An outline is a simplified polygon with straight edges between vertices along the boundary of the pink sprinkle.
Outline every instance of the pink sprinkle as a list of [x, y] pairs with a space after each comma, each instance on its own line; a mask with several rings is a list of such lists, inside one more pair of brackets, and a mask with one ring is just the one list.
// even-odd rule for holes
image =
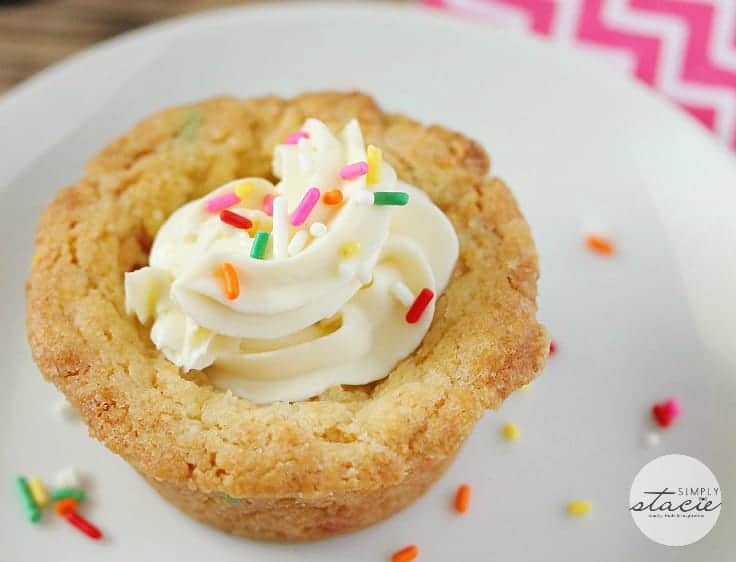
[[306, 220], [320, 198], [320, 193], [319, 189], [315, 187], [310, 187], [305, 193], [301, 201], [292, 214], [290, 221], [293, 226], [301, 226]]
[[300, 139], [305, 138], [307, 139], [311, 137], [308, 132], [303, 130], [299, 130], [288, 135], [285, 140], [285, 144], [290, 145], [296, 145]]
[[681, 412], [681, 407], [678, 400], [674, 398], [671, 398], [666, 401], [664, 405], [667, 412], [674, 418], [678, 416]]
[[274, 196], [271, 194], [266, 194], [263, 198], [262, 204], [262, 208], [265, 214], [269, 216], [273, 216], [273, 204]]
[[366, 161], [361, 161], [351, 164], [347, 165], [342, 168], [340, 172], [340, 177], [345, 180], [352, 180], [364, 175], [368, 173], [368, 165]]
[[211, 199], [206, 202], [205, 208], [208, 213], [217, 213], [234, 205], [240, 202], [239, 197], [233, 192], [229, 192]]

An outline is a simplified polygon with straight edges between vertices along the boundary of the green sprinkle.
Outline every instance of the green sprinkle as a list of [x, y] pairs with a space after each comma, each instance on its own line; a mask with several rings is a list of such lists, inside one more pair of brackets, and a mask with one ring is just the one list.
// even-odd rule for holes
[[35, 523], [40, 520], [41, 514], [39, 509], [32, 496], [25, 478], [18, 476], [16, 479], [16, 485], [20, 495], [26, 512], [31, 522]]
[[408, 193], [404, 192], [382, 192], [374, 192], [374, 205], [385, 205], [402, 206], [407, 204], [409, 199]]
[[258, 231], [255, 236], [255, 238], [251, 250], [250, 256], [255, 259], [263, 259], [265, 253], [269, 238], [269, 233], [264, 231]]
[[238, 498], [236, 498], [226, 494], [225, 496], [225, 500], [228, 504], [235, 505], [239, 504], [241, 500]]
[[52, 494], [52, 499], [55, 501], [59, 501], [65, 499], [72, 498], [78, 501], [84, 501], [86, 496], [85, 492], [82, 490], [74, 488], [61, 488], [56, 490]]
[[197, 110], [192, 109], [188, 111], [183, 125], [179, 132], [179, 137], [187, 141], [193, 141], [196, 137], [199, 131], [201, 125], [202, 117], [201, 113]]

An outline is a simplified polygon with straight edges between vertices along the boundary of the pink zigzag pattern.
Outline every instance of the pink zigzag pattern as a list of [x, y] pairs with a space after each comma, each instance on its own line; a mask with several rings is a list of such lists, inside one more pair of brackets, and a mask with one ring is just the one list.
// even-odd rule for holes
[[[709, 42], [716, 15], [714, 5], [692, 0], [628, 0], [630, 10], [679, 18], [688, 30], [688, 40], [680, 74], [681, 81], [706, 87], [728, 88], [736, 95], [736, 70], [724, 69], [709, 57]], [[662, 38], [615, 27], [607, 23], [603, 17], [606, 0], [579, 0], [580, 12], [575, 31], [575, 38], [582, 43], [629, 52], [636, 62], [634, 73], [637, 78], [655, 88], [663, 47]], [[554, 35], [554, 20], [560, 3], [573, 0], [476, 0], [478, 5], [494, 3], [506, 6], [511, 10], [527, 12], [531, 30], [542, 35]], [[678, 102], [680, 106], [710, 129], [714, 129], [718, 116], [718, 109], [707, 104], [697, 105]], [[440, 9], [463, 12], [452, 0], [421, 0], [422, 4]], [[736, 125], [728, 141], [736, 150]], [[733, 29], [732, 47], [736, 50], [736, 29]], [[736, 0], [730, 8], [736, 10]]]
[[[709, 41], [714, 28], [715, 7], [708, 4], [677, 0], [630, 0], [631, 7], [639, 10], [668, 15], [680, 18], [689, 30], [687, 46], [680, 76], [683, 81], [708, 86], [725, 87], [731, 90], [736, 104], [736, 71], [721, 68], [709, 57]], [[713, 128], [715, 121], [716, 111], [712, 108], [685, 106], [685, 108], [703, 121], [706, 126]], [[730, 139], [732, 146], [736, 149], [736, 126]]]

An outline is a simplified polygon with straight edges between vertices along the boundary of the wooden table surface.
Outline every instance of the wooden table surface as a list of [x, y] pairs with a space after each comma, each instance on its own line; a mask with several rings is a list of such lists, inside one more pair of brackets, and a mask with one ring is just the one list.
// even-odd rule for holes
[[16, 0], [0, 0], [0, 92], [4, 91], [47, 66], [100, 41], [141, 26], [177, 15], [228, 5], [254, 3], [253, 1], [233, 0]]

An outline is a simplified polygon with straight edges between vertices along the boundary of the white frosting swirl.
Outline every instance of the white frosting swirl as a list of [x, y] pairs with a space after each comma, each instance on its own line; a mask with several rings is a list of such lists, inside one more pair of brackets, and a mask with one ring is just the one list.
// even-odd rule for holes
[[[220, 187], [202, 200], [192, 201], [175, 212], [159, 230], [150, 255], [150, 266], [125, 275], [126, 309], [144, 323], [152, 320], [151, 339], [168, 359], [185, 370], [204, 369], [213, 384], [258, 403], [306, 399], [338, 384], [357, 385], [379, 380], [418, 346], [430, 326], [434, 310], [434, 299], [416, 324], [405, 321], [409, 298], [427, 287], [438, 295], [446, 286], [458, 255], [458, 241], [450, 222], [422, 191], [397, 180], [394, 170], [383, 162], [378, 183], [366, 186], [366, 175], [345, 181], [339, 175], [344, 165], [367, 160], [359, 124], [353, 119], [336, 138], [322, 122], [309, 118], [302, 129], [309, 135], [296, 144], [276, 146], [272, 171], [280, 180], [276, 186], [261, 178], [243, 178]], [[283, 197], [291, 213], [312, 185], [325, 191], [341, 189], [344, 199], [340, 205], [317, 204], [302, 226], [287, 225], [290, 255], [274, 257], [274, 232], [263, 260], [249, 257], [255, 230], [271, 231], [273, 219], [261, 209], [264, 194]], [[251, 231], [233, 228], [205, 209], [205, 202], [234, 190], [248, 181], [254, 189], [230, 210], [254, 221]], [[374, 191], [408, 191], [409, 203], [405, 206], [382, 206], [365, 203], [366, 195]], [[239, 296], [231, 300], [224, 295], [218, 272], [225, 261], [234, 265], [240, 284]]]

